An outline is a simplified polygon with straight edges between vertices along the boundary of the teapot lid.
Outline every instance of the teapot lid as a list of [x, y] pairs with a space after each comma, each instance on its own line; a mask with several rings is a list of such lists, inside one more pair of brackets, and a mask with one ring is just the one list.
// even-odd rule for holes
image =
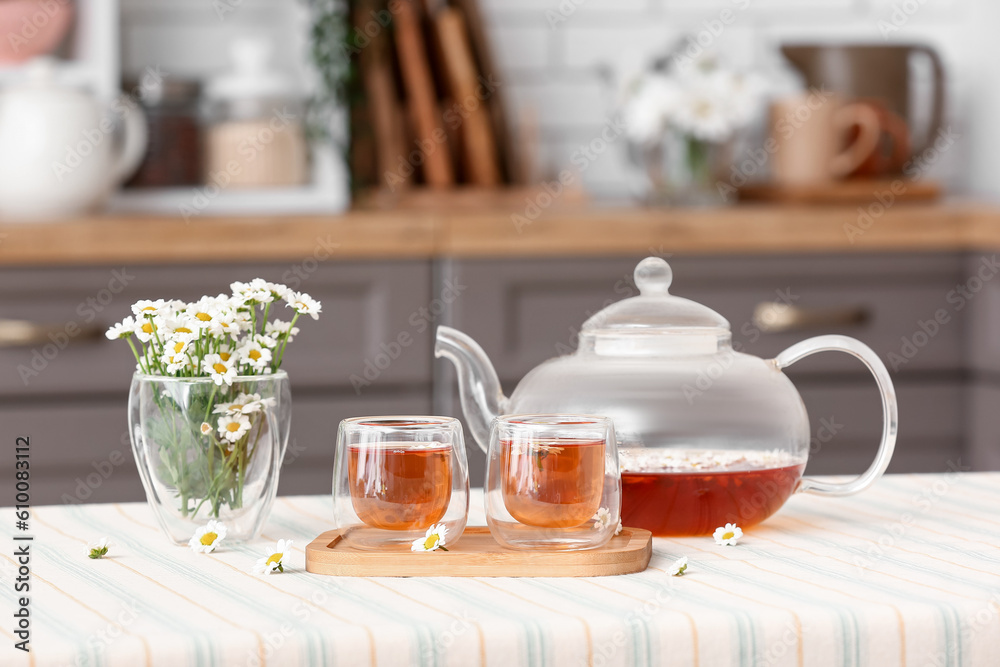
[[635, 266], [634, 281], [639, 290], [639, 295], [613, 303], [590, 317], [582, 326], [582, 331], [586, 333], [606, 332], [611, 333], [649, 333], [684, 332], [690, 330], [721, 329], [730, 330], [730, 323], [717, 312], [697, 302], [669, 294], [669, 288], [672, 281], [673, 273], [668, 263], [660, 257], [647, 257]]

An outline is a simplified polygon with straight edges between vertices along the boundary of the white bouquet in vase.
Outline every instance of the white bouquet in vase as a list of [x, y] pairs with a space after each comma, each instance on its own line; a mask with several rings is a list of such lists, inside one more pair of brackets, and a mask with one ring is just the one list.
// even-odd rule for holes
[[[192, 521], [227, 518], [239, 523], [251, 505], [270, 506], [287, 437], [290, 416], [288, 378], [280, 369], [287, 347], [300, 331], [296, 325], [303, 314], [318, 320], [322, 305], [307, 294], [257, 278], [248, 283], [234, 282], [229, 295], [205, 296], [194, 302], [171, 300], [142, 300], [132, 306], [133, 314], [107, 330], [108, 339], [126, 339], [138, 363], [130, 395], [130, 429], [133, 447], [149, 500], [165, 529], [177, 542], [187, 540], [171, 517]], [[248, 538], [267, 511], [256, 513], [242, 533], [236, 525], [237, 537]], [[164, 498], [172, 498], [177, 502], [164, 516]], [[291, 308], [291, 318], [277, 318]]]
[[719, 201], [712, 186], [716, 173], [728, 157], [728, 147], [735, 134], [751, 122], [761, 107], [764, 89], [761, 80], [753, 74], [744, 74], [722, 67], [716, 58], [707, 56], [699, 59], [665, 59], [659, 65], [628, 79], [622, 93], [621, 116], [633, 156], [645, 170], [650, 182], [650, 198], [655, 201], [686, 204], [713, 203]]

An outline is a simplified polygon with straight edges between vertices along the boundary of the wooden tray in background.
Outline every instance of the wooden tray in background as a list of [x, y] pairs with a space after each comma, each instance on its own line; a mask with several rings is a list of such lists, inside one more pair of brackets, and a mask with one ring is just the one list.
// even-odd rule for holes
[[339, 530], [324, 532], [306, 547], [306, 571], [326, 575], [372, 577], [382, 576], [397, 577], [437, 576], [476, 577], [586, 577], [619, 575], [644, 571], [651, 557], [651, 533], [646, 530], [626, 527], [603, 548], [580, 551], [516, 551], [501, 548], [485, 526], [466, 527], [461, 538], [447, 552], [367, 551], [353, 549], [342, 542]]
[[[942, 193], [941, 185], [933, 181], [915, 181], [902, 177], [898, 179], [855, 179], [810, 186], [780, 186], [769, 184], [752, 185], [739, 188], [739, 198], [743, 201], [761, 201], [774, 203], [803, 204], [851, 204], [878, 201], [877, 195], [892, 196], [895, 202], [929, 201], [939, 198]], [[894, 192], [892, 186], [898, 180], [904, 188], [899, 192]], [[900, 190], [900, 186], [896, 184], [896, 190]]]

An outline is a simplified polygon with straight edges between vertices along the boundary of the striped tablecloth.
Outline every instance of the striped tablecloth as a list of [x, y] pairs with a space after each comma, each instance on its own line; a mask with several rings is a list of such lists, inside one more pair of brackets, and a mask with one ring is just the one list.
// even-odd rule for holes
[[[1000, 473], [886, 477], [867, 493], [842, 499], [799, 496], [735, 547], [717, 547], [711, 538], [657, 539], [648, 571], [622, 577], [569, 579], [333, 578], [305, 573], [302, 548], [331, 522], [329, 497], [280, 497], [265, 532], [266, 539], [291, 538], [297, 542], [286, 573], [265, 577], [250, 575], [250, 568], [267, 547], [264, 540], [203, 555], [166, 543], [145, 504], [36, 507], [32, 522], [31, 654], [15, 650], [10, 609], [14, 608], [13, 511], [4, 509], [3, 602], [1, 665], [406, 665], [565, 665], [825, 666], [829, 665], [1000, 667]], [[86, 541], [108, 535], [115, 544], [109, 558], [93, 561], [84, 556]], [[668, 577], [667, 567], [681, 555], [689, 557], [690, 568], [684, 577]], [[473, 497], [473, 523], [482, 523], [481, 495]]]

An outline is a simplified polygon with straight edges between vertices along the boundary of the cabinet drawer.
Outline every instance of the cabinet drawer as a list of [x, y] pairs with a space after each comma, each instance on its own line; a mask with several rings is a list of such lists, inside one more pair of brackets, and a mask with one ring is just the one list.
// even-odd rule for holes
[[[4, 437], [10, 440], [8, 452], [16, 436], [30, 436], [31, 496], [33, 505], [54, 504], [69, 502], [123, 502], [144, 500], [144, 494], [132, 454], [127, 431], [126, 403], [124, 399], [89, 402], [30, 404], [7, 404], [0, 408], [0, 424], [4, 424]], [[430, 388], [358, 397], [344, 392], [330, 395], [304, 394], [294, 398], [292, 424], [287, 458], [282, 470], [279, 491], [283, 494], [330, 493], [335, 438], [338, 422], [346, 417], [379, 414], [426, 414], [430, 408]], [[0, 478], [12, 479], [13, 455], [0, 458]]]
[[[131, 312], [130, 305], [141, 298], [178, 298], [191, 301], [206, 293], [228, 292], [230, 282], [258, 277], [294, 285], [323, 302], [323, 313], [318, 321], [306, 319], [283, 364], [297, 387], [351, 387], [351, 374], [364, 375], [367, 359], [378, 366], [375, 382], [389, 384], [430, 381], [430, 325], [412, 316], [430, 303], [431, 278], [429, 262], [392, 262], [331, 263], [318, 266], [304, 281], [297, 277], [293, 265], [237, 265], [214, 267], [147, 267], [25, 270], [11, 269], [0, 271], [0, 318], [25, 320], [55, 327], [64, 333], [49, 341], [18, 347], [0, 347], [0, 395], [126, 393], [135, 362], [126, 343], [106, 340], [102, 331]], [[381, 345], [395, 341], [405, 331], [409, 342], [383, 364]], [[283, 306], [280, 318], [289, 320], [291, 311]], [[89, 337], [82, 330], [96, 328], [96, 335]]]
[[[669, 258], [675, 275], [671, 292], [704, 303], [730, 320], [735, 343], [749, 354], [770, 357], [792, 344], [815, 334], [839, 333], [856, 337], [871, 346], [888, 364], [890, 352], [908, 360], [897, 365], [901, 371], [960, 368], [962, 361], [963, 324], [947, 303], [947, 295], [961, 279], [962, 260], [958, 255], [843, 256], [748, 258]], [[449, 323], [473, 336], [491, 356], [503, 381], [517, 380], [541, 361], [575, 349], [579, 328], [588, 317], [614, 301], [637, 294], [631, 278], [637, 259], [483, 260], [446, 261], [441, 273], [464, 288], [463, 296], [455, 302]], [[826, 324], [771, 334], [754, 321], [755, 308], [760, 304], [784, 300]], [[815, 372], [862, 372], [860, 363], [844, 355], [823, 354], [803, 361], [795, 367]], [[921, 333], [920, 323], [933, 318], [939, 309], [945, 309], [950, 319], [929, 337]], [[839, 323], [845, 312], [862, 314], [856, 321]], [[915, 341], [916, 350], [904, 346], [903, 337]]]

